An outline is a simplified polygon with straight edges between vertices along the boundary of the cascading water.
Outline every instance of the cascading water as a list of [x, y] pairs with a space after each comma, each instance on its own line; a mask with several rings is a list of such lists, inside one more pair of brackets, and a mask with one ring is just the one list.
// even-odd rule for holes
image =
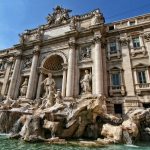
[[123, 138], [127, 145], [132, 145], [132, 140], [128, 132], [126, 130], [124, 131], [123, 132]]

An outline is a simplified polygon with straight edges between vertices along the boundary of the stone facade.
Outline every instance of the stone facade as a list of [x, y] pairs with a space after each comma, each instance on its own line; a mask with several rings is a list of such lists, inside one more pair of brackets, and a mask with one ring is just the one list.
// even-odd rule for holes
[[150, 107], [150, 14], [127, 19], [112, 23], [106, 24], [102, 13], [98, 9], [83, 15], [70, 17], [70, 10], [57, 6], [52, 14], [49, 14], [47, 18], [47, 24], [39, 26], [38, 28], [31, 30], [26, 30], [24, 33], [20, 34], [20, 43], [15, 45], [11, 48], [0, 51], [0, 82], [1, 98], [2, 100], [7, 97], [15, 100], [20, 99], [32, 100], [39, 99], [44, 96], [46, 89], [41, 83], [46, 79], [49, 73], [51, 73], [55, 82], [55, 86], [58, 91], [60, 91], [65, 100], [75, 100], [81, 97], [88, 96], [105, 96], [107, 99], [107, 112], [119, 114], [127, 112], [130, 108], [145, 107]]

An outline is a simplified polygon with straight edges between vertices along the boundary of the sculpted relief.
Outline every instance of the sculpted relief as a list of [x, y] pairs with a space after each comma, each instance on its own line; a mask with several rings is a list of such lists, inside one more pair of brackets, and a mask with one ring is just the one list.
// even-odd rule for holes
[[90, 59], [91, 57], [91, 47], [89, 46], [85, 46], [87, 47], [82, 47], [80, 50], [80, 60]]
[[64, 23], [66, 21], [70, 18], [69, 15], [69, 14], [71, 11], [71, 10], [63, 8], [59, 6], [58, 6], [52, 10], [54, 10], [55, 11], [51, 14], [48, 14], [47, 20], [49, 25], [56, 24]]

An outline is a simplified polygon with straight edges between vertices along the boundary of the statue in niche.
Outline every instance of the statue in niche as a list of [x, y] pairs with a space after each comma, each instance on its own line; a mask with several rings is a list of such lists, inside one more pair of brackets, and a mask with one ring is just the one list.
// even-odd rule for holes
[[82, 80], [80, 81], [82, 90], [83, 92], [83, 94], [87, 94], [91, 93], [92, 87], [91, 89], [91, 84], [92, 76], [90, 72], [90, 75], [88, 70], [85, 70], [85, 74]]
[[47, 98], [50, 94], [50, 91], [54, 91], [55, 93], [55, 82], [53, 78], [52, 79], [52, 75], [53, 74], [49, 73], [47, 78], [43, 81], [42, 82], [41, 84], [45, 84], [44, 85], [46, 91], [45, 95]]
[[42, 108], [45, 107], [47, 108], [53, 106], [54, 104], [54, 99], [56, 90], [55, 89], [55, 82], [53, 78], [52, 79], [52, 75], [53, 74], [49, 73], [47, 78], [43, 81], [42, 82], [41, 84], [44, 84], [45, 90], [46, 90], [44, 98], [46, 98], [46, 101], [43, 102], [42, 107]]
[[25, 79], [21, 86], [20, 91], [21, 96], [25, 96], [27, 91], [28, 83], [28, 78], [25, 78]]

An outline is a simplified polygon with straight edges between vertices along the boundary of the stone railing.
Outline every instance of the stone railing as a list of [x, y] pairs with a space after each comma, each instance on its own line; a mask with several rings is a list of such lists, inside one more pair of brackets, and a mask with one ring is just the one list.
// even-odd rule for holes
[[108, 59], [110, 60], [112, 58], [121, 58], [121, 50], [117, 50], [117, 51], [113, 53], [114, 52], [108, 52]]
[[121, 95], [125, 95], [125, 86], [123, 85], [113, 85], [109, 87], [109, 92], [112, 97], [113, 95], [118, 93], [119, 94], [120, 92]]
[[137, 84], [135, 85], [136, 89], [150, 89], [150, 83], [139, 83], [141, 84]]

